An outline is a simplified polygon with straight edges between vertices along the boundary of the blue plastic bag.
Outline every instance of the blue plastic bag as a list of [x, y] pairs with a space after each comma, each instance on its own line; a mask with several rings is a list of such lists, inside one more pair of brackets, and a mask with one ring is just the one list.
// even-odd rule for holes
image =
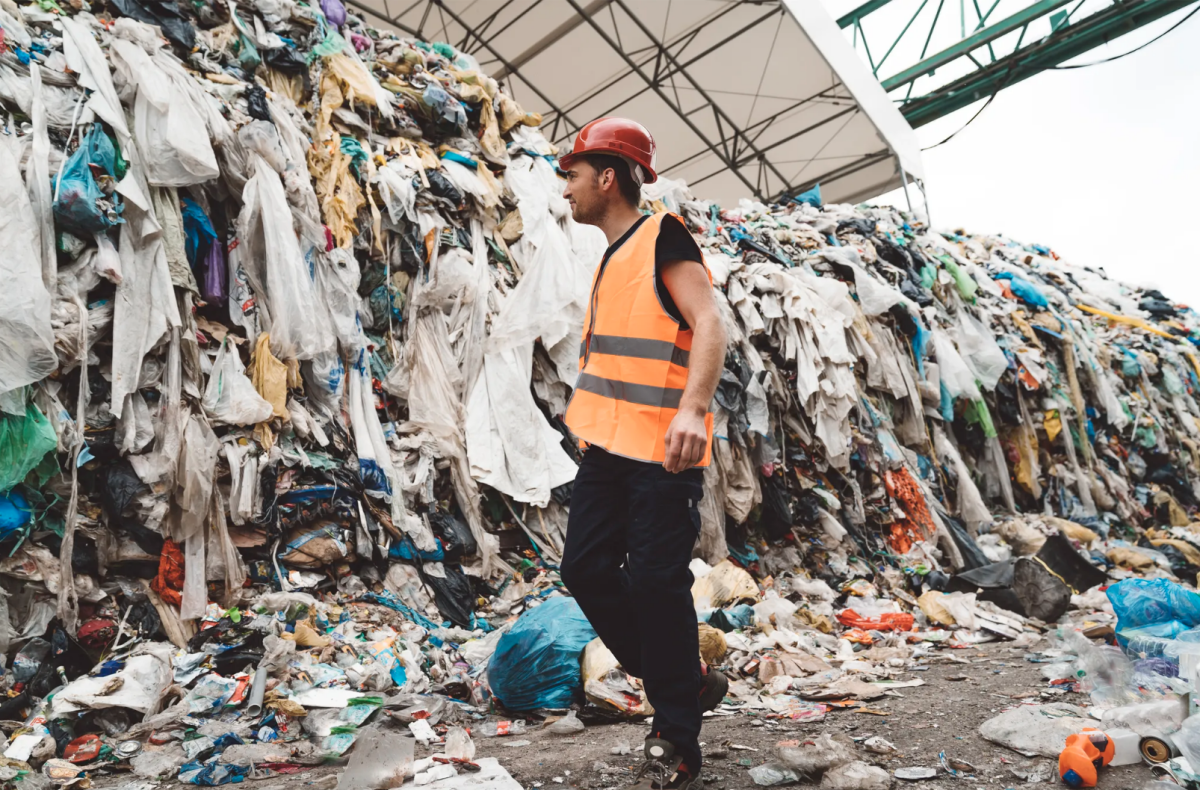
[[792, 201], [798, 204], [807, 204], [819, 209], [823, 206], [819, 183], [811, 189], [792, 197]]
[[106, 196], [99, 186], [92, 168], [97, 166], [108, 176], [114, 176], [116, 165], [116, 150], [99, 123], [95, 123], [75, 151], [64, 164], [53, 209], [55, 220], [73, 232], [98, 233], [123, 222], [119, 215], [123, 209], [117, 192]]
[[181, 200], [181, 212], [185, 234], [185, 251], [187, 259], [194, 269], [208, 254], [209, 250], [217, 236], [210, 219], [200, 206], [190, 198], [184, 196]]
[[544, 708], [567, 708], [583, 692], [580, 660], [583, 649], [597, 635], [574, 599], [569, 597], [554, 597], [534, 609], [525, 612], [508, 632], [501, 637], [488, 666], [488, 681], [493, 694], [506, 708], [516, 711], [526, 711]]
[[1136, 643], [1143, 652], [1150, 643], [1169, 642], [1183, 632], [1200, 625], [1200, 595], [1166, 579], [1126, 579], [1108, 588], [1106, 592], [1118, 620], [1116, 630], [1119, 642], [1124, 646]]
[[1048, 307], [1048, 301], [1038, 288], [1027, 280], [1008, 272], [1002, 272], [995, 275], [994, 279], [1010, 281], [1010, 288], [1013, 294], [1028, 304], [1035, 307], [1044, 308]]
[[18, 492], [14, 490], [7, 493], [0, 493], [0, 542], [29, 524], [32, 518], [32, 510], [23, 496]]

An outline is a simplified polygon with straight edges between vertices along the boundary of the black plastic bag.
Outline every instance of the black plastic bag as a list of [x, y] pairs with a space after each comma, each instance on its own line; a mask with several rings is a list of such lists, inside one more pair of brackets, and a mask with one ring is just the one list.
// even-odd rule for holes
[[477, 551], [477, 543], [468, 526], [459, 519], [450, 514], [442, 513], [432, 513], [429, 517], [432, 528], [437, 537], [441, 539], [446, 561], [455, 561], [465, 556], [474, 555]]
[[137, 475], [128, 459], [122, 458], [107, 467], [103, 478], [103, 487], [101, 493], [101, 503], [110, 520], [117, 520], [136, 497], [146, 486]]
[[296, 48], [286, 47], [259, 50], [260, 57], [267, 66], [285, 72], [307, 74], [308, 67], [303, 56]]
[[950, 533], [964, 560], [964, 570], [969, 570], [990, 564], [990, 560], [985, 555], [971, 536], [955, 518], [946, 516], [942, 518], [949, 529]]
[[184, 17], [175, 0], [111, 0], [112, 5], [123, 15], [151, 25], [158, 25], [165, 37], [177, 46], [190, 52], [195, 46], [195, 31], [191, 23]]
[[455, 625], [465, 628], [471, 628], [475, 600], [469, 578], [458, 568], [444, 565], [445, 577], [439, 577], [428, 574], [423, 574], [424, 581], [433, 589], [435, 603], [440, 613]]
[[267, 99], [265, 89], [257, 83], [251, 83], [246, 91], [246, 97], [248, 104], [248, 113], [252, 118], [273, 123], [267, 103]]

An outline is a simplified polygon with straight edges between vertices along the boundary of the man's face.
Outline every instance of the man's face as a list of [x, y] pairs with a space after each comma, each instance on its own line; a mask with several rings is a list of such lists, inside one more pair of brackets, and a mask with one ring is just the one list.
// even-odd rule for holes
[[[602, 175], [592, 164], [578, 159], [566, 173], [566, 184], [563, 195], [571, 204], [573, 220], [582, 224], [597, 224], [605, 215], [610, 193], [615, 192], [615, 184], [607, 184], [615, 178], [610, 169]], [[610, 186], [608, 190], [603, 189], [604, 186]]]

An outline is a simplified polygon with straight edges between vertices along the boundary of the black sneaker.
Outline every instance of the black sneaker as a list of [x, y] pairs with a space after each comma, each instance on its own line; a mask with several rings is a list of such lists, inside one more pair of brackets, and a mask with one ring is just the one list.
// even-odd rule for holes
[[722, 702], [729, 688], [729, 680], [720, 672], [702, 663], [702, 684], [699, 699], [702, 713], [716, 709]]
[[651, 737], [646, 739], [644, 747], [644, 761], [636, 774], [630, 790], [703, 790], [703, 783], [698, 770], [693, 772], [675, 752], [674, 746], [669, 742], [659, 738]]

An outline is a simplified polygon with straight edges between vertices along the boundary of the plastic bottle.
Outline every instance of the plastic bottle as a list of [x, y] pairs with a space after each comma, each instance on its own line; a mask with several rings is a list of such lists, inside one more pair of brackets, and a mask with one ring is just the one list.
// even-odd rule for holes
[[511, 735], [519, 735], [525, 733], [526, 729], [526, 723], [523, 719], [514, 721], [486, 722], [479, 728], [479, 733], [485, 737], [497, 737]]

